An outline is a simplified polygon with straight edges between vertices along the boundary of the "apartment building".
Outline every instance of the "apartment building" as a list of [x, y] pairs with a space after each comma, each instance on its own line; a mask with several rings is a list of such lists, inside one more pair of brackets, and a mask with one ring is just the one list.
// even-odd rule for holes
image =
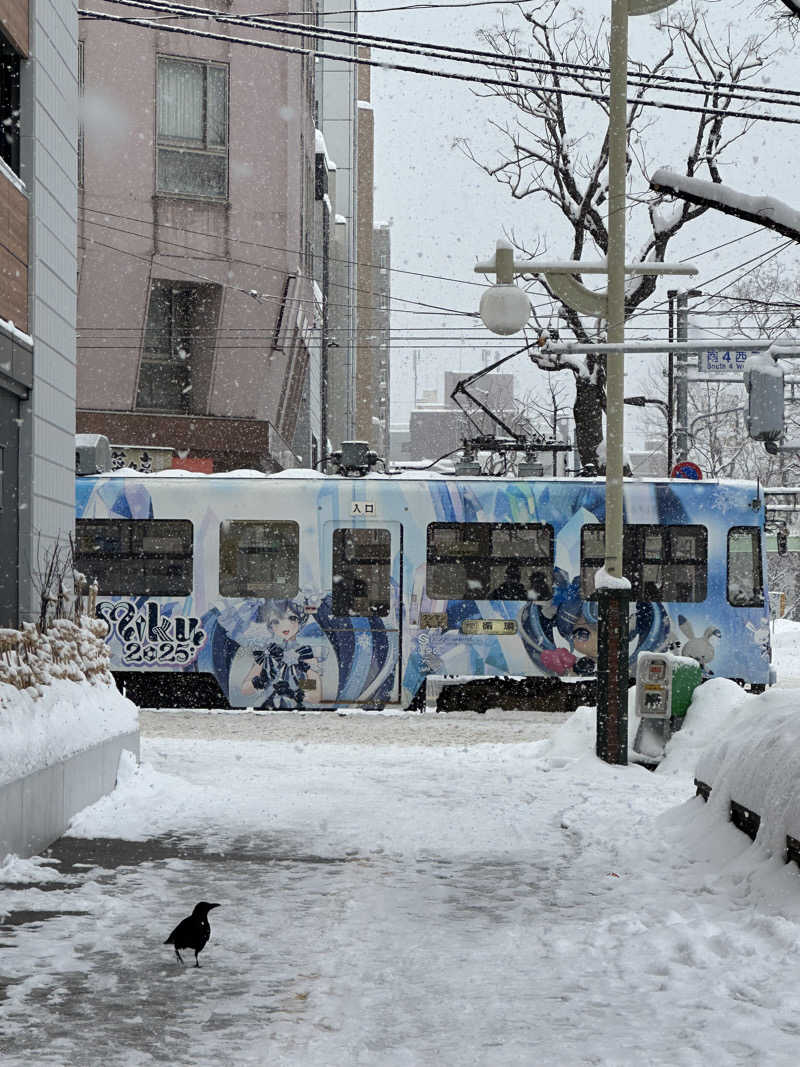
[[0, 626], [12, 626], [38, 615], [39, 573], [59, 544], [64, 545], [73, 526], [74, 499], [77, 93], [77, 9], [72, 0], [0, 0], [0, 319]]
[[[124, 458], [135, 448], [153, 448], [173, 466], [205, 471], [247, 468], [269, 471], [311, 462], [311, 440], [320, 437], [320, 402], [309, 399], [309, 390], [319, 390], [319, 302], [312, 283], [312, 241], [315, 187], [314, 58], [235, 43], [231, 37], [297, 45], [295, 38], [220, 22], [209, 27], [218, 38], [189, 36], [174, 31], [197, 27], [197, 20], [172, 19], [158, 30], [110, 21], [81, 20], [81, 43], [84, 122], [79, 196], [78, 427], [81, 432], [105, 434]], [[231, 14], [249, 14], [251, 5], [234, 0], [225, 9]], [[115, 15], [120, 9], [98, 1], [98, 9]], [[311, 18], [308, 5], [293, 21]]]

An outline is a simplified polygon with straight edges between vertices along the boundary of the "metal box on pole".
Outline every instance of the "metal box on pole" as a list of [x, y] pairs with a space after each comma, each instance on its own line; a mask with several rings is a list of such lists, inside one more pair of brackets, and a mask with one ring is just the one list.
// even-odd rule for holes
[[748, 395], [748, 408], [746, 419], [748, 433], [751, 439], [767, 442], [780, 440], [784, 431], [784, 371], [770, 355], [750, 355], [743, 371], [744, 381]]
[[674, 731], [681, 727], [695, 690], [702, 681], [702, 669], [696, 660], [670, 653], [641, 652], [637, 660], [636, 689], [636, 714], [640, 721], [633, 747], [635, 752], [646, 762], [657, 763], [663, 755], [665, 746]]

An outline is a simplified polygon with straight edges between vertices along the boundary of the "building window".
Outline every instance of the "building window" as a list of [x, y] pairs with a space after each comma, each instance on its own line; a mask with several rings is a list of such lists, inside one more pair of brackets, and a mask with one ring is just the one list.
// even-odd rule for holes
[[741, 607], [746, 606], [764, 607], [764, 594], [761, 555], [761, 540], [759, 527], [733, 527], [728, 534], [728, 570], [727, 593], [728, 600], [732, 605]]
[[231, 520], [220, 523], [220, 566], [219, 589], [221, 597], [250, 597], [289, 598], [297, 595], [299, 584], [299, 525], [292, 521]]
[[227, 197], [228, 141], [228, 67], [222, 64], [158, 57], [157, 115], [157, 191], [165, 194], [222, 199]]
[[[623, 540], [623, 575], [630, 580], [633, 600], [687, 603], [706, 600], [707, 578], [707, 529], [702, 526], [662, 526], [633, 524], [625, 526]], [[581, 591], [584, 598], [595, 595], [594, 573], [604, 565], [605, 547], [605, 530], [603, 525], [591, 524], [583, 527], [581, 533]]]
[[430, 598], [448, 600], [499, 600], [544, 601], [552, 598], [554, 541], [553, 527], [546, 524], [476, 523], [431, 523], [427, 529], [427, 568], [426, 593]]
[[189, 520], [132, 520], [92, 519], [76, 521], [75, 568], [92, 580], [97, 580], [100, 592], [107, 595], [148, 596], [189, 595], [192, 591], [193, 546], [193, 526]]
[[20, 106], [20, 57], [0, 33], [0, 157], [13, 172], [18, 175], [20, 170], [20, 133], [19, 128]]
[[186, 413], [191, 410], [192, 372], [192, 356], [200, 346], [213, 349], [220, 299], [220, 287], [215, 285], [186, 285], [169, 281], [152, 281], [140, 368], [136, 409]]

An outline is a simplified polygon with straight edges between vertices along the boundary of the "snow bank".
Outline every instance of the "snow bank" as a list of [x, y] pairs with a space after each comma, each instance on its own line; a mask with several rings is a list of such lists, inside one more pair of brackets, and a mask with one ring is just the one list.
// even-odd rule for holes
[[64, 759], [116, 735], [134, 731], [138, 728], [138, 710], [132, 702], [120, 694], [113, 682], [77, 682], [61, 679], [43, 687], [41, 696], [34, 696], [30, 690], [20, 690], [8, 684], [0, 684], [0, 786]]
[[800, 678], [800, 622], [786, 619], [779, 619], [775, 621], [772, 639], [773, 660], [776, 666], [778, 681], [790, 678]]
[[774, 690], [757, 697], [752, 697], [735, 709], [728, 727], [715, 743], [704, 751], [697, 762], [696, 777], [712, 787], [709, 809], [727, 822], [731, 800], [760, 816], [761, 824], [755, 843], [772, 855], [781, 855], [786, 847], [786, 834], [800, 840], [800, 700], [796, 691]]

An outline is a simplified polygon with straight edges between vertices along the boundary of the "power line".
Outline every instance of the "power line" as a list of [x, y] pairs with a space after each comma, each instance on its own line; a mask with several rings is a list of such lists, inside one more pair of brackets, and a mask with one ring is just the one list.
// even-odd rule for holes
[[[182, 275], [242, 293], [260, 303], [276, 302], [283, 303], [285, 298], [281, 295], [265, 294], [253, 289], [249, 289], [229, 283], [222, 282], [217, 279], [189, 270], [171, 262], [168, 267]], [[420, 311], [402, 308], [391, 308], [392, 314], [431, 315], [452, 315], [456, 317], [478, 318], [478, 312], [461, 311], [420, 302], [397, 298], [430, 310]], [[141, 255], [95, 239], [89, 239], [89, 243], [152, 265], [155, 257]], [[314, 304], [314, 298], [297, 297], [299, 303]], [[350, 307], [350, 304], [328, 302], [328, 306], [339, 307]], [[372, 306], [369, 310], [382, 310], [376, 306]]]
[[[475, 49], [368, 34], [335, 27], [275, 22], [269, 13], [257, 15], [235, 15], [218, 10], [164, 0], [108, 0], [119, 5], [173, 13], [175, 17], [212, 19], [216, 22], [272, 30], [282, 34], [344, 42], [368, 47], [428, 56], [447, 58], [455, 61], [552, 74], [579, 72], [582, 80], [607, 82], [610, 73], [609, 67], [527, 56], [501, 54], [495, 51]], [[628, 82], [634, 86], [704, 95], [711, 93], [717, 98], [738, 99], [800, 105], [800, 90], [782, 89], [769, 86], [751, 86], [744, 83], [688, 77], [658, 72], [642, 72], [633, 67], [628, 71]], [[667, 83], [655, 86], [654, 81]], [[783, 101], [781, 97], [794, 98]]]
[[[179, 232], [246, 245], [267, 250], [300, 255], [303, 249], [276, 246], [239, 237], [233, 237], [227, 234], [223, 238], [218, 234], [186, 227], [169, 224], [160, 221], [156, 224], [153, 220], [116, 213], [99, 208], [84, 207], [84, 217], [87, 211], [124, 221], [140, 223], [154, 229], [171, 229]], [[360, 266], [373, 270], [413, 276], [428, 280], [438, 280], [485, 288], [484, 282], [413, 271], [396, 267], [383, 267], [375, 263], [364, 263], [344, 257], [329, 256], [329, 262], [333, 263]], [[94, 220], [86, 218], [86, 222], [92, 225], [105, 225]], [[131, 236], [149, 237], [149, 235], [131, 234], [129, 230], [121, 230]], [[312, 253], [312, 259], [322, 259], [321, 253]], [[330, 283], [338, 287], [343, 288], [337, 283]], [[283, 269], [274, 266], [271, 269]], [[270, 269], [265, 263], [265, 269]], [[174, 244], [178, 242], [164, 242]]]
[[[334, 61], [481, 85], [519, 90], [544, 91], [556, 95], [606, 102], [606, 96], [581, 90], [529, 84], [514, 80], [486, 78], [453, 72], [439, 71], [407, 64], [390, 63], [359, 56], [352, 56], [341, 53], [332, 53], [182, 27], [169, 26], [156, 21], [83, 9], [77, 11], [81, 17], [92, 20], [107, 21], [163, 32], [235, 44], [302, 56], [329, 59]], [[674, 111], [723, 118], [739, 118], [750, 121], [764, 121], [785, 124], [800, 124], [800, 119], [757, 112], [748, 112], [648, 100], [636, 97], [628, 99], [628, 103]]]

